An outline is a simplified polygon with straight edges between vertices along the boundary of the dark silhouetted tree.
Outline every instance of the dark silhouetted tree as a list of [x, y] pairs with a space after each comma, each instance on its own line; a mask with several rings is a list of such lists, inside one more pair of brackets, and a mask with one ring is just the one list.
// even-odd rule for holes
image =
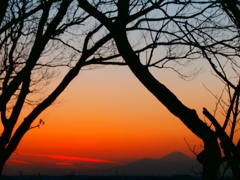
[[[202, 179], [216, 179], [220, 164], [226, 161], [237, 178], [240, 179], [240, 171], [239, 167], [240, 153], [237, 143], [234, 143], [233, 137], [238, 120], [239, 86], [239, 29], [238, 25], [239, 21], [239, 5], [237, 0], [233, 6], [231, 1], [172, 1], [168, 0], [142, 1], [132, 1], [128, 0], [114, 1], [96, 1], [78, 0], [79, 6], [105, 26], [111, 34], [118, 50], [121, 55], [134, 74], [141, 82], [171, 113], [177, 117], [197, 136], [203, 140], [204, 146], [204, 150], [197, 155], [197, 159], [203, 166], [202, 175]], [[169, 68], [178, 73], [181, 77], [185, 78], [189, 77], [177, 68], [182, 65], [186, 66], [190, 63], [197, 60], [207, 62], [203, 65], [211, 67], [215, 75], [225, 84], [228, 97], [227, 101], [222, 100], [227, 96], [217, 97], [221, 102], [222, 107], [226, 110], [224, 124], [222, 124], [205, 108], [203, 108], [203, 114], [209, 119], [210, 124], [200, 119], [195, 110], [184, 105], [171, 90], [154, 77], [150, 70], [153, 67], [160, 68]], [[143, 61], [141, 53], [136, 51], [136, 42], [132, 40], [131, 35], [136, 40], [136, 35], [142, 35], [145, 41], [144, 45], [139, 42], [138, 47], [142, 45], [142, 49], [148, 47], [149, 56]], [[226, 128], [229, 124], [231, 128]], [[195, 75], [196, 71], [190, 76]]]
[[[0, 21], [1, 25], [0, 30], [0, 104], [1, 122], [3, 126], [0, 138], [0, 172], [2, 172], [4, 165], [10, 156], [16, 149], [26, 132], [43, 124], [44, 120], [40, 119], [39, 122], [34, 123], [38, 116], [55, 101], [68, 85], [78, 74], [82, 67], [93, 64], [125, 64], [120, 62], [110, 62], [112, 57], [120, 56], [107, 50], [102, 54], [98, 48], [110, 49], [111, 44], [109, 35], [103, 36], [95, 36], [96, 33], [103, 34], [102, 25], [96, 24], [92, 18], [78, 7], [77, 3], [72, 0], [23, 0], [7, 1], [3, 0], [1, 4]], [[49, 83], [58, 75], [57, 71], [61, 71], [61, 79], [55, 87]], [[20, 115], [24, 110], [24, 118]], [[52, 91], [45, 89], [50, 86]], [[31, 107], [26, 110], [26, 106]]]

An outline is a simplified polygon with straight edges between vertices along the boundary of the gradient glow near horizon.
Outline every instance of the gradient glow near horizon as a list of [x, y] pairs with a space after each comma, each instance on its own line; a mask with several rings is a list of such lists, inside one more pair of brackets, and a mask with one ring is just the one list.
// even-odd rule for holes
[[[105, 168], [124, 164], [144, 158], [159, 158], [173, 151], [180, 151], [192, 157], [195, 157], [185, 141], [185, 139], [192, 148], [195, 146], [196, 153], [202, 150], [202, 142], [186, 128], [184, 124], [170, 113], [137, 79], [130, 71], [127, 67], [123, 67], [107, 66], [107, 67], [91, 70], [81, 72], [78, 76], [57, 100], [55, 104], [50, 107], [37, 118], [36, 123], [41, 119], [46, 123], [39, 128], [31, 129], [24, 137], [16, 151], [9, 160], [4, 170], [5, 175], [10, 172], [18, 174], [19, 170], [24, 174], [29, 174], [28, 168], [37, 169], [36, 173], [46, 174], [55, 168], [67, 169], [89, 168]], [[203, 87], [203, 83], [213, 91], [219, 89], [217, 84], [208, 72], [201, 73], [197, 78], [191, 81], [185, 81], [177, 77], [175, 73], [170, 73], [166, 70], [157, 70], [159, 80], [175, 93], [184, 104], [192, 109], [196, 109], [200, 117], [203, 118], [201, 112], [203, 106], [211, 110], [214, 108], [214, 97]], [[47, 171], [41, 170], [41, 168], [47, 168]]]

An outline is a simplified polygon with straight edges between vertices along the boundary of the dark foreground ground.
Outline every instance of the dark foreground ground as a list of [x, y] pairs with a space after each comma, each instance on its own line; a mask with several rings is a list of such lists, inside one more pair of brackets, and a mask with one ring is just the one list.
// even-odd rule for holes
[[[195, 177], [187, 175], [174, 175], [170, 177], [149, 176], [72, 176], [68, 175], [70, 176], [3, 176], [2, 180], [200, 180], [200, 177]], [[223, 178], [225, 179], [220, 179], [223, 180], [235, 180], [232, 178]]]

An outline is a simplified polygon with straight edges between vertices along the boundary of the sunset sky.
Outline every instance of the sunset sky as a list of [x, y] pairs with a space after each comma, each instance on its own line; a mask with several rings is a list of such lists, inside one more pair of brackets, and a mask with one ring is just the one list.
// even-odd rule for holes
[[[106, 66], [108, 67], [82, 71], [79, 75], [56, 101], [57, 102], [45, 111], [36, 119], [36, 125], [40, 118], [46, 123], [39, 128], [31, 129], [24, 137], [16, 151], [8, 161], [4, 170], [4, 174], [8, 174], [18, 175], [20, 171], [24, 174], [50, 174], [55, 171], [64, 174], [69, 174], [72, 170], [85, 169], [107, 168], [112, 166], [121, 165], [144, 158], [153, 158], [158, 159], [171, 152], [176, 151], [180, 151], [194, 158], [194, 154], [189, 149], [184, 139], [184, 137], [191, 147], [196, 146], [196, 152], [201, 152], [203, 143], [186, 128], [182, 122], [169, 113], [167, 109], [150, 93], [143, 86], [130, 71], [127, 67]], [[204, 88], [203, 84], [209, 88], [214, 92], [218, 93], [222, 88], [207, 69], [201, 73], [193, 81], [185, 81], [177, 77], [177, 75], [168, 70], [153, 70], [156, 77], [176, 94], [183, 103], [189, 107], [197, 110], [198, 114], [203, 120], [202, 107], [205, 107], [212, 111], [215, 103], [214, 97]], [[23, 114], [21, 118], [25, 118]]]
[[[154, 95], [149, 92], [124, 63], [123, 57], [127, 60], [125, 64], [134, 64], [131, 68], [136, 70], [140, 78], [145, 68], [149, 68], [151, 73], [158, 81], [164, 85], [187, 107], [196, 111], [200, 119], [207, 124], [210, 128], [214, 129], [202, 112], [204, 107], [214, 116], [221, 126], [224, 122], [224, 112], [219, 108], [215, 116], [216, 103], [224, 88], [224, 83], [215, 75], [214, 68], [223, 74], [224, 78], [228, 79], [236, 85], [239, 77], [239, 66], [237, 60], [239, 53], [235, 58], [238, 30], [231, 18], [226, 18], [223, 8], [216, 4], [202, 3], [184, 3], [172, 2], [132, 1], [128, 4], [114, 3], [117, 1], [87, 1], [82, 3], [78, 1], [35, 1], [20, 2], [10, 1], [5, 15], [2, 19], [1, 50], [2, 54], [2, 100], [8, 104], [2, 106], [0, 129], [3, 133], [3, 124], [11, 130], [11, 120], [15, 126], [16, 118], [21, 110], [19, 118], [13, 131], [12, 136], [23, 121], [21, 133], [29, 129], [3, 168], [3, 175], [83, 175], [95, 171], [123, 165], [146, 158], [159, 159], [173, 152], [181, 152], [194, 159], [204, 149], [202, 140], [195, 135], [176, 117], [169, 112]], [[41, 113], [29, 128], [29, 123], [39, 111], [28, 116], [39, 103], [43, 107], [56, 97], [50, 95], [61, 82], [66, 82], [77, 73], [70, 68], [77, 70], [82, 64], [86, 65], [53, 104]], [[13, 149], [18, 139], [7, 140], [10, 131], [6, 131], [2, 147], [11, 147], [5, 150]], [[233, 139], [235, 145], [240, 136], [239, 119]], [[198, 73], [195, 78], [185, 80], [178, 76]], [[226, 101], [221, 103], [227, 106], [230, 101], [225, 97], [233, 92], [223, 94]], [[231, 119], [226, 130], [227, 135], [231, 123]], [[196, 126], [188, 122], [192, 128], [196, 131]], [[147, 84], [148, 77], [141, 79]], [[61, 92], [63, 84], [55, 93]], [[124, 53], [128, 45], [132, 48]], [[46, 97], [50, 97], [47, 102], [43, 101]], [[154, 91], [152, 83], [149, 87]], [[92, 9], [87, 3], [93, 4]], [[111, 63], [116, 65], [102, 65]], [[19, 107], [24, 104], [23, 110]]]

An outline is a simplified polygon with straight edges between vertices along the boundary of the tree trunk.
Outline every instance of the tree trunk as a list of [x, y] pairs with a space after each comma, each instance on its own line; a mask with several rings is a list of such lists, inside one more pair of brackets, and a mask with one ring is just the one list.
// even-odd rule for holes
[[202, 180], [217, 180], [217, 176], [219, 168], [219, 164], [213, 163], [212, 164], [208, 163], [210, 164], [205, 164], [203, 165], [202, 174]]
[[[214, 149], [219, 145], [217, 144], [210, 144], [207, 146], [205, 146], [205, 148], [202, 152], [197, 155], [197, 160], [201, 163], [203, 168], [202, 169], [202, 180], [216, 180], [219, 168], [221, 161], [221, 156], [220, 151], [218, 154], [219, 149]], [[210, 141], [208, 142], [212, 142], [214, 141]]]

